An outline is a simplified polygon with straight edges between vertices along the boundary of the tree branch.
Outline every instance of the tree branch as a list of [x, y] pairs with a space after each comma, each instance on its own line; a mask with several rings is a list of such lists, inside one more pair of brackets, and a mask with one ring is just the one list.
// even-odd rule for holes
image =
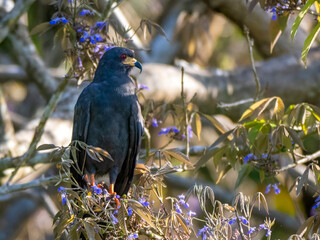
[[13, 31], [7, 35], [10, 41], [12, 46], [11, 51], [12, 57], [16, 58], [19, 64], [24, 70], [28, 76], [38, 87], [43, 96], [49, 101], [51, 94], [56, 90], [57, 82], [50, 74], [42, 60], [37, 53], [36, 49], [29, 36], [29, 34], [26, 28], [19, 23]]
[[25, 156], [23, 159], [15, 169], [8, 181], [7, 184], [9, 184], [13, 177], [17, 172], [21, 166], [25, 164], [31, 157], [33, 157], [36, 152], [36, 147], [40, 140], [44, 131], [44, 127], [48, 119], [56, 107], [58, 101], [61, 94], [67, 85], [69, 81], [69, 77], [66, 77], [60, 84], [58, 88], [56, 93], [52, 96], [42, 115], [39, 123], [35, 130], [33, 138], [31, 142], [28, 150], [25, 154]]
[[32, 3], [36, 1], [34, 0], [18, 0], [15, 4], [14, 8], [8, 13], [0, 20], [0, 43], [6, 38], [10, 31], [16, 23], [17, 21], [20, 17], [23, 14], [27, 11]]
[[42, 177], [38, 179], [28, 182], [29, 183], [10, 185], [11, 186], [4, 185], [1, 187], [0, 188], [0, 195], [4, 195], [10, 193], [24, 190], [37, 187], [43, 186], [47, 186], [53, 183], [56, 183], [60, 181], [64, 181], [65, 180], [64, 178], [68, 176], [64, 175], [61, 175], [63, 176], [56, 176], [46, 177]]

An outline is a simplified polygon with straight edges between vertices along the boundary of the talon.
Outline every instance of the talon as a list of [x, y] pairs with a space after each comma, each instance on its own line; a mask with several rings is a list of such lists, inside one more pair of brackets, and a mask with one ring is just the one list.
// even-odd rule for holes
[[113, 196], [114, 201], [115, 201], [117, 209], [118, 208], [120, 208], [120, 203], [119, 199], [116, 198], [117, 193], [115, 192], [114, 191], [114, 184], [110, 184], [109, 190], [109, 194], [112, 196]]

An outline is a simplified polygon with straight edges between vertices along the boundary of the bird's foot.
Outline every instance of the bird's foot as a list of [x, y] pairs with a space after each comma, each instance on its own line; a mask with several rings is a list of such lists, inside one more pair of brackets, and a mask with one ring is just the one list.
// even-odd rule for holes
[[117, 209], [120, 208], [120, 202], [118, 198], [116, 197], [118, 196], [116, 192], [114, 192], [114, 184], [110, 184], [109, 192], [110, 196], [110, 198], [114, 200], [116, 204]]

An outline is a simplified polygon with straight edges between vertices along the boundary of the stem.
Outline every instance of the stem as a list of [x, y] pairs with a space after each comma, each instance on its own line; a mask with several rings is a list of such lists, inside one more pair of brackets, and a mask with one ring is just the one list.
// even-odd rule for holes
[[186, 137], [186, 155], [189, 159], [189, 151], [190, 146], [189, 139], [188, 129], [189, 123], [188, 115], [186, 101], [186, 97], [184, 93], [184, 69], [182, 66], [181, 71], [181, 96], [183, 108], [184, 114], [184, 123], [185, 127], [184, 129], [184, 133]]
[[244, 27], [244, 31], [245, 31], [248, 44], [248, 46], [250, 57], [252, 67], [253, 75], [254, 73], [254, 78], [256, 85], [256, 91], [255, 100], [257, 100], [259, 96], [261, 89], [260, 81], [256, 70], [255, 63], [253, 55], [253, 51], [252, 48], [254, 43], [252, 39], [250, 37], [249, 30], [245, 25]]

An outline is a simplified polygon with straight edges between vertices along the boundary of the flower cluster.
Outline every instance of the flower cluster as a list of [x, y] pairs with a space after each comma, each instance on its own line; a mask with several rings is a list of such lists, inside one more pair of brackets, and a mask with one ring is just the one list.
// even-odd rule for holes
[[136, 233], [132, 233], [134, 234], [130, 234], [128, 237], [128, 240], [132, 239], [136, 239], [140, 236]]
[[84, 9], [78, 14], [81, 15], [94, 15], [94, 12], [91, 11], [86, 9]]
[[[251, 153], [247, 155], [243, 158], [243, 163], [246, 164], [251, 161], [257, 160], [260, 158], [252, 153]], [[261, 159], [265, 159], [269, 156], [266, 154], [262, 154], [261, 157]]]
[[154, 118], [152, 118], [152, 126], [154, 127], [158, 127], [160, 123], [161, 125], [162, 121], [160, 120], [158, 120]]
[[91, 45], [92, 44], [97, 44], [95, 43], [100, 42], [104, 41], [102, 37], [98, 33], [94, 33], [94, 30], [93, 32], [92, 30], [90, 35], [87, 31], [84, 31], [80, 29], [78, 29], [78, 32], [82, 32], [83, 35], [82, 36], [79, 41], [81, 42], [85, 42], [87, 39], [90, 40]]
[[65, 24], [69, 22], [65, 17], [57, 17], [53, 19], [49, 22], [50, 25], [54, 25], [60, 23], [64, 23]]
[[206, 240], [208, 236], [209, 237], [211, 235], [208, 227], [206, 226], [202, 227], [204, 228], [199, 229], [198, 234], [197, 232], [197, 236], [198, 238], [201, 234], [202, 236], [202, 240]]
[[161, 131], [157, 134], [160, 135], [171, 133], [177, 133], [181, 132], [176, 128], [178, 127], [173, 126], [172, 127], [162, 128], [161, 127]]
[[275, 183], [277, 184], [271, 184], [267, 185], [266, 189], [265, 194], [269, 193], [271, 191], [271, 187], [274, 188], [275, 194], [279, 194], [281, 191], [278, 186], [281, 184], [279, 183]]
[[[241, 216], [240, 215], [239, 220], [244, 224], [248, 224], [249, 223], [245, 217]], [[231, 225], [233, 224], [237, 221], [237, 217], [232, 218], [228, 223]]]

